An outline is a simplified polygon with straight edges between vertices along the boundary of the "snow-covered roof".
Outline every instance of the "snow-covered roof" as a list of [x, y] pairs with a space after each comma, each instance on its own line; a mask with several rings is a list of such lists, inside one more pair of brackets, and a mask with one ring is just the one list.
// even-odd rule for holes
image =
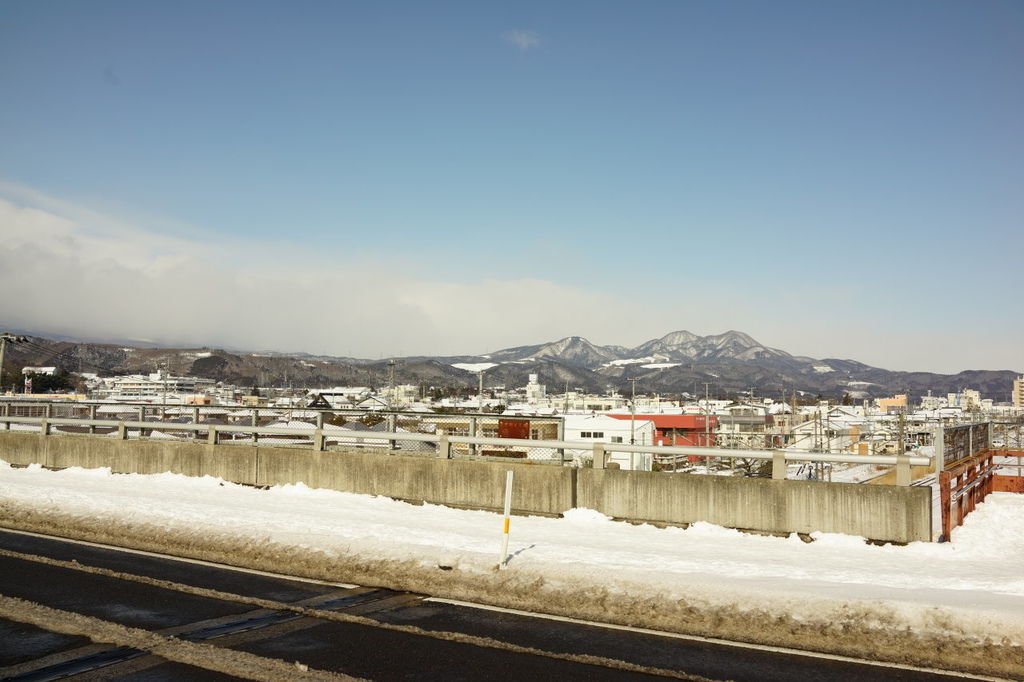
[[574, 430], [594, 428], [608, 430], [629, 430], [632, 422], [634, 428], [647, 428], [653, 425], [653, 421], [639, 418], [632, 420], [618, 419], [599, 413], [597, 414], [567, 414], [563, 417], [566, 430]]
[[29, 367], [27, 366], [22, 369], [22, 374], [40, 374], [51, 375], [56, 372], [56, 367]]

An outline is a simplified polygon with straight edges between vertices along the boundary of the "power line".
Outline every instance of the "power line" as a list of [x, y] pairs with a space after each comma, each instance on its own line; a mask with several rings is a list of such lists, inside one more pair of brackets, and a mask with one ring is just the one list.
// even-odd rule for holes
[[[28, 349], [47, 356], [47, 361], [51, 361], [63, 358], [67, 358], [72, 355], [75, 349], [80, 348], [80, 346], [76, 346], [62, 351], [57, 351], [27, 339], [19, 344]], [[79, 355], [74, 358], [79, 361], [80, 366], [83, 364], [100, 371], [113, 372], [113, 368], [102, 366], [83, 359]]]

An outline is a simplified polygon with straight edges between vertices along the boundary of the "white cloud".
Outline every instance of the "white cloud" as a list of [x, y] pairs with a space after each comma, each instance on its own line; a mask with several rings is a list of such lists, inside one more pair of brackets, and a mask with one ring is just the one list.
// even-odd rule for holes
[[303, 351], [373, 358], [396, 354], [466, 354], [582, 333], [609, 338], [632, 305], [626, 300], [541, 279], [486, 280], [464, 283], [433, 280], [401, 266], [384, 265], [365, 259], [327, 259], [313, 248], [282, 250], [278, 244], [173, 238], [133, 226], [125, 221], [33, 192], [20, 192], [18, 203], [0, 198], [0, 295], [0, 326], [85, 339], [149, 339], [162, 344], [214, 345], [253, 350]]
[[517, 29], [508, 31], [503, 34], [504, 40], [523, 51], [527, 51], [540, 46], [541, 42], [539, 34], [534, 31]]
[[[233, 241], [159, 218], [127, 219], [0, 181], [0, 328], [85, 339], [148, 339], [166, 345], [209, 345], [251, 350], [301, 351], [372, 358], [394, 355], [469, 355], [581, 335], [598, 344], [634, 345], [682, 328], [703, 335], [739, 328], [767, 345], [818, 358], [844, 357], [891, 369], [956, 372], [968, 368], [1006, 369], [1021, 366], [1014, 327], [1008, 323], [999, 338], [979, 343], [972, 329], [939, 335], [938, 326], [901, 323], [902, 309], [893, 308], [890, 319], [877, 313], [857, 318], [853, 302], [836, 308], [837, 285], [790, 290], [787, 281], [763, 281], [756, 290], [722, 281], [691, 280], [680, 270], [672, 287], [652, 287], [641, 268], [623, 280], [620, 273], [595, 274], [585, 262], [561, 268], [563, 278], [577, 277], [578, 284], [538, 278], [487, 278], [466, 282], [446, 279], [446, 264], [433, 263], [435, 276], [412, 257], [363, 251], [334, 254], [305, 241], [288, 244], [250, 239]], [[169, 233], [203, 235], [195, 238], [172, 237]]]

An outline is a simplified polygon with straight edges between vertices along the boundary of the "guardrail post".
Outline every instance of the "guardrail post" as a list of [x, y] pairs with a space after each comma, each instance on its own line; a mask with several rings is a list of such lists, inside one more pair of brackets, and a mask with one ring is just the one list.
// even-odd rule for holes
[[[251, 420], [251, 424], [254, 428], [258, 427], [259, 423], [259, 412], [258, 408], [253, 408], [253, 412]], [[251, 435], [252, 435], [252, 442], [254, 446], [257, 446], [259, 437], [257, 433], [254, 430]]]
[[945, 462], [944, 457], [944, 428], [939, 426], [933, 434], [933, 444], [935, 461], [933, 462], [935, 475], [938, 477], [944, 469]]
[[911, 484], [912, 476], [909, 456], [903, 455], [897, 456], [896, 473], [896, 484], [899, 486], [908, 486]]
[[200, 410], [198, 406], [194, 406], [196, 407], [193, 407], [193, 421], [194, 425], [199, 423], [199, 418]]
[[[389, 432], [394, 433], [397, 431], [397, 419], [396, 415], [392, 413], [387, 416], [387, 428]], [[397, 448], [397, 440], [389, 439], [389, 451], [394, 452]]]
[[[92, 422], [96, 420], [97, 406], [93, 404], [89, 406], [89, 418]], [[96, 428], [95, 424], [89, 424], [89, 434], [94, 435], [96, 432]]]
[[52, 415], [52, 404], [48, 402], [44, 405], [44, 418], [49, 419]]
[[322, 428], [317, 428], [314, 433], [313, 442], [313, 449], [317, 451], [325, 451], [325, 440]]
[[323, 429], [324, 425], [324, 413], [322, 410], [317, 412], [316, 417], [316, 429]]
[[218, 445], [218, 433], [214, 425], [209, 425], [208, 432], [207, 441], [209, 445]]
[[128, 431], [126, 426], [123, 421], [118, 424], [118, 428], [117, 432], [118, 436], [118, 439], [123, 440], [128, 440]]
[[439, 436], [437, 448], [437, 457], [444, 459], [451, 459], [451, 454], [450, 443], [447, 435], [443, 430], [439, 430]]
[[785, 458], [785, 453], [780, 451], [775, 451], [772, 455], [772, 476], [773, 480], [785, 480], [787, 477], [787, 466]]
[[593, 444], [593, 463], [592, 465], [594, 469], [606, 469], [606, 454], [604, 444], [599, 442]]
[[50, 426], [47, 417], [42, 418], [40, 423], [41, 431], [41, 435], [46, 436], [50, 435]]

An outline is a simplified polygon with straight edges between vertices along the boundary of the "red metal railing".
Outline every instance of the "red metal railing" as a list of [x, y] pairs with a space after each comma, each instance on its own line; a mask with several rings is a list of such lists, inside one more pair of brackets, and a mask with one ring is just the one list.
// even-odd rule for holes
[[997, 452], [997, 455], [1004, 458], [1016, 458], [1016, 463], [1007, 463], [1004, 459], [1003, 469], [1012, 471], [1015, 467], [1018, 472], [1017, 476], [1002, 474], [995, 475], [993, 479], [993, 492], [1003, 492], [1024, 493], [1024, 450], [1002, 450]]
[[950, 539], [952, 529], [962, 524], [965, 516], [971, 512], [994, 488], [993, 483], [994, 473], [998, 467], [992, 460], [998, 453], [986, 450], [960, 462], [941, 472], [939, 477], [942, 530], [941, 541], [946, 541]]

